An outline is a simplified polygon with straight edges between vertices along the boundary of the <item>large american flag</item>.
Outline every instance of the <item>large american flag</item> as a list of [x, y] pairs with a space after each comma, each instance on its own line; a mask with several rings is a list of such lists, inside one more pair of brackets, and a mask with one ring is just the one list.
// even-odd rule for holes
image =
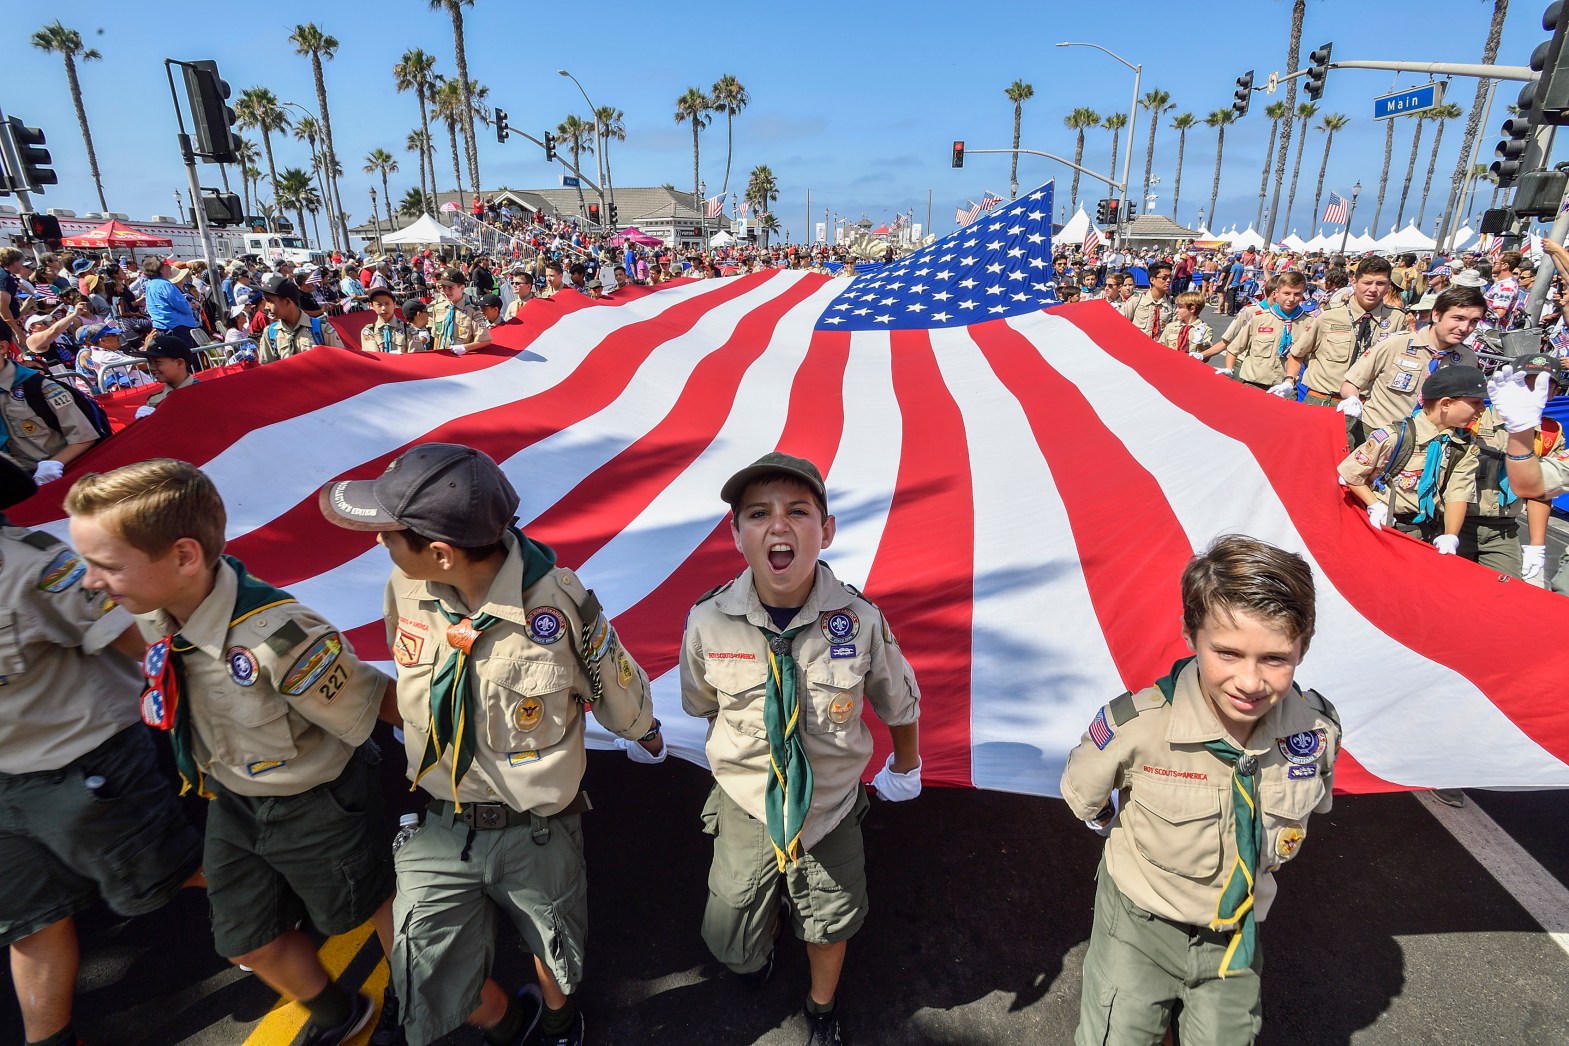
[[725, 197], [723, 193], [705, 201], [705, 216], [708, 218], [715, 218], [721, 216], [723, 211]]
[[774, 448], [811, 458], [824, 470], [839, 528], [824, 559], [885, 610], [921, 684], [925, 781], [1054, 795], [1066, 756], [1106, 700], [1149, 684], [1183, 654], [1177, 580], [1190, 555], [1220, 533], [1244, 531], [1306, 555], [1318, 579], [1318, 630], [1298, 678], [1336, 703], [1347, 732], [1337, 786], [1361, 792], [1399, 786], [1569, 787], [1569, 705], [1562, 700], [1562, 658], [1548, 645], [1501, 646], [1495, 622], [1526, 620], [1541, 637], [1569, 631], [1569, 602], [1387, 530], [1375, 532], [1335, 483], [1345, 435], [1339, 416], [1217, 379], [1213, 369], [1153, 344], [1102, 301], [1050, 308], [1049, 185], [899, 262], [848, 280], [789, 270], [618, 291], [603, 302], [572, 294], [526, 304], [522, 322], [498, 328], [495, 347], [455, 358], [445, 352], [392, 357], [329, 347], [186, 389], [93, 451], [11, 517], [64, 535], [60, 502], [73, 476], [157, 455], [178, 455], [205, 468], [227, 500], [229, 552], [337, 623], [366, 658], [389, 662], [380, 610], [390, 563], [371, 535], [339, 529], [321, 518], [316, 491], [333, 480], [375, 477], [409, 445], [435, 440], [472, 444], [498, 460], [522, 495], [520, 524], [581, 572], [654, 682], [656, 708], [676, 754], [701, 762], [705, 723], [682, 715], [676, 669], [682, 619], [695, 598], [741, 571], [718, 488], [733, 471]]
[[1321, 222], [1332, 224], [1345, 224], [1348, 220], [1348, 204], [1346, 200], [1332, 191], [1329, 195]]

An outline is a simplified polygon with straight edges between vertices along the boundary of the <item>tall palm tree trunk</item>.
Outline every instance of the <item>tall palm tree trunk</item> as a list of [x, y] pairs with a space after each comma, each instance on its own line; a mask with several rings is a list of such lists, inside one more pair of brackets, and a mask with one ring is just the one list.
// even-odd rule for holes
[[1186, 130], [1181, 130], [1179, 134], [1179, 148], [1175, 175], [1172, 208], [1173, 221], [1176, 219], [1180, 197], [1180, 193], [1185, 147]]
[[1120, 128], [1113, 128], [1113, 137], [1111, 153], [1111, 160], [1109, 172], [1109, 180], [1115, 183], [1117, 172], [1117, 159], [1119, 148]]
[[1319, 209], [1327, 168], [1327, 162], [1335, 131], [1329, 129], [1326, 133], [1325, 145], [1315, 192], [1313, 208], [1313, 221], [1315, 229], [1320, 221], [1319, 217], [1320, 213]]
[[[1450, 195], [1457, 198], [1464, 180], [1469, 176], [1472, 151], [1481, 128], [1481, 121], [1486, 104], [1488, 91], [1493, 81], [1479, 78], [1473, 103], [1469, 110], [1465, 131], [1452, 177]], [[1492, 64], [1496, 59], [1500, 44], [1502, 30], [1508, 7], [1508, 0], [1494, 0], [1493, 11], [1481, 61], [1485, 64]], [[1441, 233], [1454, 225], [1454, 215], [1448, 212], [1448, 206], [1440, 222]]]
[[[1271, 203], [1268, 230], [1265, 234], [1266, 242], [1275, 243], [1274, 231], [1279, 213], [1279, 201], [1292, 134], [1293, 117], [1297, 102], [1297, 79], [1292, 79], [1288, 81], [1285, 103], [1287, 115], [1282, 128], [1275, 174], [1275, 185]], [[1298, 70], [1303, 23], [1305, 18], [1306, 0], [1294, 0], [1287, 63], [1287, 73], [1294, 73]]]
[[1390, 119], [1386, 121], [1386, 139], [1384, 151], [1384, 157], [1380, 180], [1377, 203], [1372, 227], [1373, 235], [1377, 238], [1380, 227], [1379, 223], [1387, 187], [1389, 169], [1391, 164], [1394, 133], [1394, 120]]
[[694, 197], [700, 210], [703, 206], [700, 189], [699, 164], [699, 132], [698, 121], [695, 115], [691, 121], [694, 151]]
[[272, 190], [272, 200], [276, 205], [277, 187], [277, 176], [269, 131], [263, 129], [264, 149], [266, 155], [270, 182]]
[[427, 99], [423, 86], [416, 91], [420, 111], [422, 132], [424, 132], [424, 145], [421, 156], [422, 162], [428, 165], [430, 184], [430, 196], [433, 197], [437, 190], [434, 157], [434, 146], [430, 131]]
[[1291, 220], [1305, 145], [1308, 118], [1303, 118], [1298, 133], [1297, 149], [1288, 199], [1285, 221], [1283, 228], [1283, 236], [1290, 233], [1292, 229]]
[[1402, 226], [1410, 187], [1414, 176], [1425, 120], [1423, 115], [1419, 114], [1414, 117], [1415, 127], [1412, 144], [1412, 151], [1410, 156], [1400, 199], [1400, 205], [1397, 212], [1396, 227]]
[[1209, 228], [1213, 230], [1218, 227], [1215, 210], [1221, 176], [1224, 135], [1224, 124], [1218, 127], [1215, 166], [1212, 187], [1212, 191], [1209, 203]]
[[338, 183], [334, 140], [320, 54], [312, 51], [311, 59], [318, 103], [321, 114], [325, 152], [324, 169], [329, 195], [323, 199], [329, 210], [329, 227], [335, 247], [341, 242], [344, 250], [348, 248], [350, 240]]
[[1424, 221], [1426, 208], [1433, 180], [1440, 147], [1447, 120], [1438, 119], [1429, 163], [1419, 204], [1419, 208], [1416, 224], [1420, 228]]
[[1261, 174], [1259, 205], [1254, 225], [1255, 231], [1263, 232], [1259, 227], [1263, 225], [1263, 213], [1267, 196], [1267, 190], [1270, 166], [1274, 156], [1275, 146], [1280, 121], [1272, 121], [1269, 143], [1265, 151], [1263, 168]]
[[381, 179], [383, 182], [383, 199], [385, 204], [388, 224], [395, 227], [391, 202], [391, 197], [387, 171], [384, 166], [381, 171]]
[[[1013, 133], [1010, 175], [1010, 199], [1016, 199], [1018, 194], [1017, 168], [1018, 164], [1018, 150], [1020, 146], [1021, 134], [1022, 102], [1015, 102], [1014, 107]], [[1076, 187], [1074, 193], [1076, 198]]]
[[449, 7], [453, 29], [455, 48], [455, 60], [460, 85], [463, 108], [461, 118], [471, 186], [475, 194], [479, 194], [480, 179], [474, 125], [472, 89], [467, 66], [462, 12], [458, 5], [452, 3]]
[[[586, 217], [587, 213], [587, 207], [586, 198], [582, 188], [582, 179], [580, 175], [577, 179], [577, 194], [579, 201], [579, 214]], [[577, 138], [574, 138], [572, 144], [573, 168], [580, 171], [580, 149]], [[602, 215], [602, 219], [606, 216]]]
[[1076, 211], [1081, 173], [1078, 169], [1083, 164], [1083, 154], [1085, 143], [1085, 135], [1084, 130], [1081, 126], [1077, 132], [1076, 145], [1074, 157], [1075, 168], [1071, 185], [1071, 205]]
[[64, 61], [69, 89], [84, 142], [91, 174], [103, 212], [107, 213], [108, 209], [93, 141], [87, 120], [75, 63], [71, 53], [64, 53]]
[[722, 185], [721, 196], [728, 191], [728, 179], [730, 175], [733, 149], [733, 114], [727, 106], [726, 110], [727, 122], [727, 158], [724, 179]]
[[[456, 190], [458, 194], [459, 207], [466, 210], [466, 204], [461, 177], [461, 156], [458, 149], [457, 126], [457, 121], [448, 121], [449, 136], [451, 147]], [[435, 205], [439, 208], [439, 204]]]

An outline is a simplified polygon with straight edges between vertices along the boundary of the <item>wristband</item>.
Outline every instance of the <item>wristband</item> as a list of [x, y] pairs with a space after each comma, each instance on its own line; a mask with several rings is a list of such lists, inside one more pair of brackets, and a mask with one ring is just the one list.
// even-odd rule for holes
[[659, 736], [661, 725], [658, 719], [655, 718], [649, 731], [644, 735], [638, 739], [640, 743], [646, 744], [652, 742]]
[[1506, 454], [1508, 460], [1515, 461], [1523, 461], [1537, 459], [1537, 454], [1533, 452], [1528, 453], [1519, 455], [1513, 454]]

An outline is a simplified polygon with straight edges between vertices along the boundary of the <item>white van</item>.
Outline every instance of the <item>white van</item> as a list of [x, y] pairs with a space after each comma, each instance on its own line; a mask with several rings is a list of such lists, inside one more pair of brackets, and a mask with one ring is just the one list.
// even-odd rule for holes
[[253, 255], [270, 264], [283, 260], [293, 261], [297, 264], [323, 264], [326, 256], [321, 252], [307, 248], [303, 240], [298, 236], [276, 233], [244, 233], [244, 254]]

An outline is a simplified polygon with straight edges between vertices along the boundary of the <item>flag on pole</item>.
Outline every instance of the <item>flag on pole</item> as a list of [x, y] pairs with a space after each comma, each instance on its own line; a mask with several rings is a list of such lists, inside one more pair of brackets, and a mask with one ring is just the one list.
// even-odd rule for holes
[[975, 221], [979, 217], [983, 210], [981, 206], [972, 202], [970, 208], [957, 208], [955, 218], [956, 224], [962, 227]]
[[1328, 197], [1326, 207], [1321, 222], [1331, 224], [1347, 224], [1349, 208], [1347, 200], [1332, 191]]
[[1503, 237], [1498, 235], [1494, 235], [1487, 250], [1487, 256], [1491, 264], [1496, 266], [1503, 252]]
[[980, 204], [983, 211], [989, 211], [997, 205], [1003, 202], [1001, 197], [986, 191]]
[[750, 200], [742, 199], [737, 206], [737, 213], [739, 218], [747, 218], [750, 212], [751, 205]]
[[[1501, 656], [1495, 629], [1456, 626], [1451, 606], [1465, 605], [1469, 622], [1528, 620], [1544, 636], [1569, 630], [1569, 603], [1391, 530], [1374, 530], [1334, 482], [1346, 435], [1338, 415], [1269, 397], [1151, 342], [1100, 300], [1051, 309], [1050, 185], [898, 261], [847, 280], [789, 269], [618, 291], [614, 303], [570, 295], [526, 304], [526, 322], [497, 329], [493, 349], [386, 356], [324, 346], [256, 369], [201, 382], [96, 448], [8, 518], [63, 536], [62, 500], [74, 476], [171, 453], [202, 467], [228, 502], [227, 551], [334, 622], [362, 657], [391, 669], [381, 597], [392, 565], [371, 534], [331, 526], [316, 505], [319, 488], [336, 480], [373, 478], [409, 446], [436, 440], [470, 445], [496, 458], [521, 495], [519, 525], [590, 582], [625, 646], [653, 679], [653, 702], [675, 754], [701, 763], [707, 722], [682, 715], [678, 665], [683, 617], [696, 598], [742, 572], [719, 487], [736, 469], [775, 449], [814, 460], [842, 514], [825, 562], [884, 609], [921, 685], [923, 780], [1030, 794], [1055, 795], [1067, 755], [1107, 700], [1150, 684], [1184, 654], [1178, 580], [1191, 555], [1222, 533], [1246, 533], [1305, 556], [1317, 581], [1317, 634], [1296, 678], [1335, 702], [1347, 733], [1333, 783], [1342, 792], [1411, 787], [1569, 788], [1569, 718], [1559, 657]], [[352, 345], [356, 315], [329, 318]], [[609, 749], [613, 739], [590, 720], [589, 743]], [[883, 766], [889, 746], [882, 731], [868, 770]]]
[[721, 216], [723, 211], [724, 198], [724, 194], [721, 194], [705, 201], [705, 216], [708, 218], [716, 218]]
[[1100, 243], [1100, 238], [1098, 232], [1092, 224], [1087, 229], [1083, 239], [1082, 250], [1084, 254], [1088, 255], [1097, 250]]

